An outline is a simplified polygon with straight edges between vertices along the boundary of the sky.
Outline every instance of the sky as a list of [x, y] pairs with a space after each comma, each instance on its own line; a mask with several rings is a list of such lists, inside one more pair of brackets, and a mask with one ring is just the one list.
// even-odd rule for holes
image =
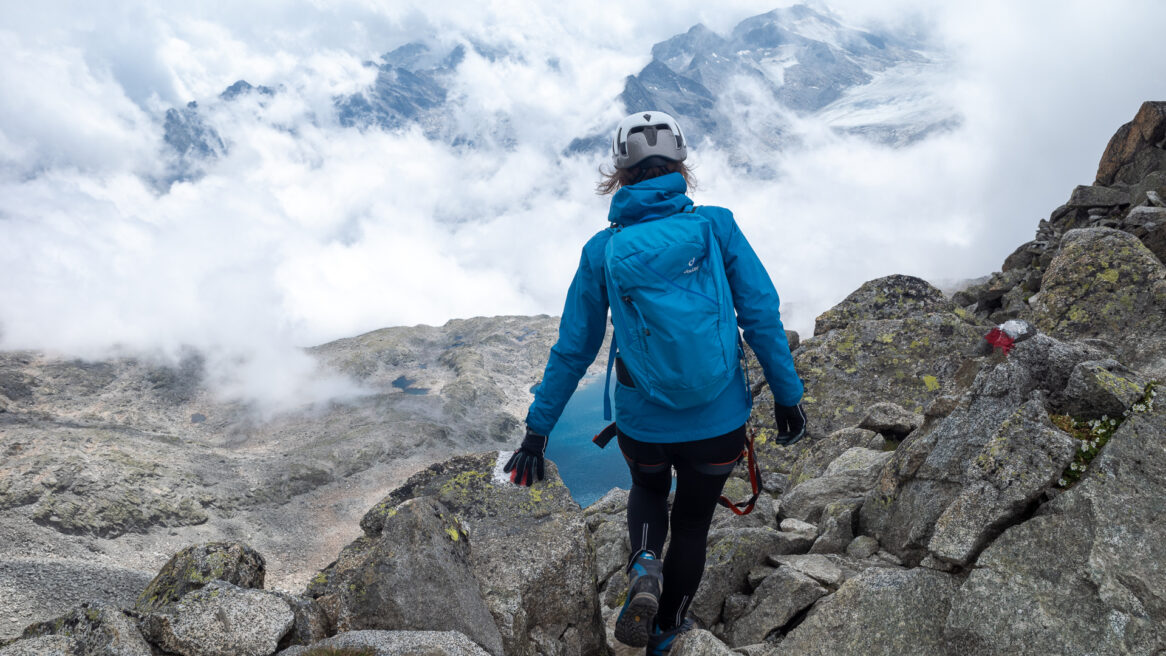
[[[740, 20], [790, 3], [752, 1], [651, 3], [494, 1], [446, 3], [300, 0], [244, 3], [49, 2], [0, 4], [0, 349], [36, 349], [91, 359], [128, 351], [173, 360], [192, 347], [207, 353], [223, 394], [278, 406], [334, 395], [343, 384], [319, 378], [299, 348], [386, 327], [485, 315], [559, 313], [585, 239], [605, 225], [607, 199], [593, 192], [601, 156], [561, 157], [572, 138], [607, 131], [621, 118], [622, 81], [649, 62], [651, 46], [700, 22], [723, 34]], [[749, 179], [716, 148], [692, 148], [697, 203], [728, 206], [768, 268], [782, 297], [786, 325], [808, 335], [815, 317], [869, 279], [902, 272], [943, 284], [990, 274], [1078, 184], [1089, 184], [1108, 139], [1146, 100], [1163, 98], [1161, 62], [1166, 61], [1166, 4], [1151, 1], [934, 3], [917, 0], [837, 0], [828, 6], [847, 24], [915, 35], [944, 60], [928, 85], [964, 117], [961, 128], [909, 148], [891, 149], [809, 128], [804, 147], [772, 155], [778, 179]], [[374, 73], [362, 63], [420, 36], [439, 44], [503, 44], [520, 55], [491, 60], [472, 54], [459, 69], [451, 91], [461, 107], [456, 124], [472, 135], [512, 134], [515, 146], [464, 151], [427, 139], [418, 131], [347, 130], [336, 124], [331, 99], [369, 87]], [[231, 149], [199, 179], [161, 190], [152, 182], [166, 166], [161, 116], [198, 100]], [[207, 103], [238, 78], [281, 89], [262, 109], [253, 96], [227, 106]]]

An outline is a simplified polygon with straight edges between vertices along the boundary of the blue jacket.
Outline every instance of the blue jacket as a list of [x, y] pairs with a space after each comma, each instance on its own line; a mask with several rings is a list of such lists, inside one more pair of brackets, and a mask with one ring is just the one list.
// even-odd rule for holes
[[[603, 229], [585, 244], [575, 277], [570, 287], [560, 322], [558, 342], [552, 347], [541, 384], [537, 388], [525, 421], [538, 434], [549, 435], [578, 384], [602, 346], [608, 323], [608, 303], [604, 270], [605, 248], [611, 233]], [[710, 220], [722, 252], [739, 324], [746, 341], [756, 354], [778, 405], [796, 405], [802, 398], [803, 386], [795, 370], [779, 312], [779, 298], [769, 276], [727, 209], [702, 205], [700, 214]], [[649, 401], [636, 390], [617, 383], [615, 391], [616, 422], [624, 433], [642, 442], [684, 442], [719, 436], [745, 424], [752, 409], [743, 373], [738, 371], [737, 378], [718, 398], [705, 405], [675, 411]], [[612, 199], [608, 220], [621, 226], [673, 216], [694, 204], [686, 195], [687, 186], [681, 174], [673, 173], [621, 188]]]

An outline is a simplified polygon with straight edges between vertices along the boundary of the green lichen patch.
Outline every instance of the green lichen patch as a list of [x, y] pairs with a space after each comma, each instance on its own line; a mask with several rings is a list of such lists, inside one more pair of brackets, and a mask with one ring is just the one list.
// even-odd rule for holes
[[491, 525], [504, 525], [509, 522], [546, 517], [553, 514], [577, 509], [551, 461], [546, 463], [546, 479], [528, 488], [500, 483], [493, 478], [498, 456], [497, 451], [456, 457], [434, 465], [416, 474], [400, 487], [394, 490], [364, 516], [360, 523], [367, 536], [374, 537], [379, 535], [392, 510], [407, 500], [424, 496], [433, 496], [459, 518], [466, 527], [474, 528], [481, 519], [488, 519]]
[[141, 594], [135, 604], [137, 612], [148, 613], [177, 601], [186, 594], [216, 580], [222, 580], [240, 587], [262, 589], [265, 576], [265, 562], [262, 555], [245, 545], [237, 543], [215, 542], [189, 547], [175, 554]]

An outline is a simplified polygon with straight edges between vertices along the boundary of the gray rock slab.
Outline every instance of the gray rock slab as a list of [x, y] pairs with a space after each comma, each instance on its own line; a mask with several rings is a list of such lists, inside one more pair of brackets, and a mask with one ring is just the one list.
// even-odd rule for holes
[[108, 604], [95, 603], [83, 605], [57, 619], [32, 625], [26, 628], [22, 635], [26, 642], [30, 639], [51, 636], [68, 638], [73, 646], [70, 653], [89, 654], [99, 654], [105, 656], [152, 656], [152, 651], [133, 620], [118, 608]]
[[324, 647], [353, 650], [362, 649], [369, 650], [369, 656], [488, 656], [488, 653], [463, 634], [451, 631], [442, 632], [434, 631], [390, 631], [365, 630], [341, 633], [313, 644], [309, 647], [297, 646], [279, 652], [277, 656], [305, 656], [313, 650]]
[[726, 627], [725, 636], [731, 645], [746, 645], [760, 642], [773, 631], [784, 626], [798, 613], [808, 607], [821, 597], [827, 594], [827, 590], [816, 580], [791, 567], [782, 567], [764, 580], [750, 598], [749, 603], [741, 616]]
[[793, 555], [773, 556], [769, 558], [769, 563], [780, 566], [778, 570], [787, 568], [808, 576], [824, 586], [835, 588], [848, 578], [847, 573], [836, 558], [820, 554], [808, 554], [806, 555]]
[[276, 594], [260, 590], [240, 588], [221, 581], [214, 581], [204, 587], [189, 593], [176, 602], [146, 615], [141, 622], [142, 630], [151, 642], [170, 652], [184, 656], [269, 656], [275, 653], [281, 640], [294, 624], [294, 614], [288, 604]]
[[[968, 392], [950, 413], [913, 433], [896, 450], [861, 507], [858, 532], [876, 537], [882, 546], [913, 566], [924, 558], [940, 517], [967, 486], [985, 492], [989, 479], [1004, 472], [998, 468], [1004, 464], [1021, 480], [1025, 498], [1035, 498], [1053, 461], [1060, 458], [1058, 441], [1037, 406], [1064, 389], [1077, 363], [1098, 359], [1098, 350], [1081, 344], [1062, 342], [1044, 334], [1040, 334], [1017, 345], [1006, 358], [998, 358], [979, 372]], [[1005, 528], [991, 522], [970, 530], [983, 537]], [[1030, 439], [1017, 430], [1016, 425], [1040, 426], [1039, 434]], [[999, 449], [1006, 447], [1012, 455], [1001, 463]], [[1033, 474], [1028, 473], [1027, 457], [1033, 456]], [[976, 491], [968, 491], [970, 502]], [[1006, 500], [1000, 508], [1011, 507]], [[1034, 402], [1026, 412], [1021, 409]]]
[[750, 590], [755, 590], [758, 585], [766, 578], [774, 572], [776, 568], [766, 565], [760, 565], [750, 570], [747, 577], [748, 586]]
[[810, 549], [810, 553], [843, 553], [854, 538], [854, 532], [857, 522], [858, 512], [862, 504], [862, 500], [845, 500], [831, 503], [824, 507], [820, 521], [821, 529], [821, 534]]
[[812, 539], [817, 537], [818, 533], [818, 526], [801, 520], [790, 517], [782, 520], [780, 523], [780, 530], [785, 532], [802, 533]]
[[854, 447], [845, 451], [828, 465], [823, 475], [830, 476], [854, 472], [870, 476], [876, 474], [891, 457], [891, 453], [860, 447]]
[[861, 500], [875, 485], [882, 468], [892, 457], [892, 452], [883, 452], [857, 447], [846, 451], [832, 462], [822, 476], [808, 480], [794, 487], [782, 496], [780, 506], [780, 515], [814, 523], [819, 522], [824, 508], [831, 503], [847, 500]]
[[735, 656], [732, 649], [713, 634], [708, 631], [700, 629], [695, 629], [680, 636], [674, 643], [670, 656]]
[[367, 537], [378, 535], [392, 509], [403, 500], [431, 495], [445, 505], [468, 531], [473, 575], [502, 636], [505, 653], [514, 654], [541, 649], [540, 644], [557, 643], [583, 654], [597, 654], [603, 645], [603, 630], [596, 589], [594, 555], [588, 534], [586, 517], [569, 493], [552, 462], [547, 462], [546, 479], [529, 488], [512, 485], [501, 471], [510, 452], [488, 452], [455, 457], [417, 473], [366, 514], [360, 523]]
[[900, 439], [916, 429], [923, 424], [924, 416], [920, 413], [909, 411], [895, 403], [883, 402], [872, 405], [867, 411], [866, 416], [859, 422], [859, 427], [881, 433], [889, 433], [896, 436]]
[[712, 627], [719, 620], [725, 599], [731, 594], [747, 591], [748, 573], [756, 566], [764, 563], [767, 556], [775, 552], [782, 541], [778, 531], [768, 528], [755, 528], [722, 529], [710, 532], [704, 575], [690, 607], [690, 612], [705, 626]]
[[0, 656], [72, 656], [76, 654], [74, 641], [64, 636], [44, 636], [20, 640], [0, 649]]
[[326, 638], [329, 634], [330, 624], [326, 613], [314, 599], [300, 597], [277, 591], [274, 593], [285, 601], [293, 611], [294, 619], [292, 629], [284, 636], [279, 645], [281, 649], [292, 645], [307, 645]]
[[[870, 405], [878, 401], [892, 402], [912, 412], [920, 412], [938, 395], [956, 393], [968, 384], [976, 369], [975, 363], [984, 332], [954, 312], [936, 312], [899, 319], [859, 320], [808, 341], [795, 353], [795, 364], [806, 388], [803, 401], [812, 429], [816, 435], [828, 434], [840, 429], [855, 426], [864, 418]], [[762, 404], [757, 415], [759, 422], [765, 419], [765, 409]]]
[[1079, 185], [1073, 191], [1067, 206], [1072, 207], [1090, 208], [1095, 207], [1111, 207], [1130, 204], [1130, 197], [1128, 192], [1113, 188], [1100, 185], [1093, 185], [1089, 186]]
[[879, 551], [879, 545], [878, 540], [870, 536], [863, 535], [855, 537], [846, 549], [846, 554], [852, 557], [862, 559], [869, 558]]
[[814, 543], [815, 539], [812, 534], [804, 532], [796, 532], [778, 531], [776, 534], [776, 540], [770, 553], [773, 554], [798, 554], [807, 553]]
[[1079, 482], [1044, 506], [1039, 516], [1007, 530], [981, 554], [976, 566], [955, 598], [945, 632], [951, 649], [970, 654], [1000, 653], [1022, 643], [1033, 653], [1082, 653], [1085, 645], [1092, 654], [1155, 654], [1166, 647], [1166, 575], [1160, 563], [1166, 562], [1166, 432], [1166, 414], [1159, 400], [1152, 411], [1134, 414], [1120, 427]]
[[601, 589], [612, 576], [623, 571], [630, 557], [630, 546], [626, 521], [628, 490], [613, 489], [583, 511], [588, 531], [591, 536], [595, 552], [595, 574], [597, 583]]
[[853, 427], [837, 430], [829, 435], [811, 440], [792, 458], [787, 485], [783, 487], [783, 492], [805, 481], [822, 475], [830, 463], [847, 450], [854, 447], [863, 447], [881, 451], [885, 443], [884, 438], [873, 431]]
[[89, 563], [51, 558], [0, 558], [0, 599], [4, 600], [5, 611], [0, 616], [0, 636], [11, 637], [18, 635], [26, 626], [68, 613], [72, 608], [87, 602], [107, 604], [118, 607], [130, 607], [151, 579], [150, 573]]
[[1080, 419], [1097, 419], [1103, 416], [1119, 417], [1132, 405], [1142, 398], [1148, 380], [1112, 359], [1080, 363], [1075, 367], [1065, 388], [1061, 394], [1060, 411]]
[[963, 488], [937, 520], [927, 549], [938, 558], [960, 565], [968, 564], [990, 540], [995, 538], [1003, 528], [1017, 520], [1044, 491], [1054, 485], [1072, 460], [1079, 442], [1051, 425], [1047, 412], [1041, 403], [1035, 400], [1027, 403], [1005, 422], [966, 469]]
[[927, 656], [946, 653], [943, 632], [952, 599], [958, 586], [958, 580], [951, 575], [920, 568], [905, 570], [890, 568], [871, 568], [844, 583], [836, 592], [817, 603], [804, 620], [781, 641], [779, 653], [812, 656], [864, 656], [868, 654], [893, 654]]
[[1034, 324], [1060, 339], [1103, 338], [1115, 346], [1119, 361], [1151, 377], [1166, 378], [1166, 342], [1161, 337], [1166, 331], [1166, 266], [1136, 237], [1126, 232], [1105, 228], [1087, 228], [1067, 231], [1062, 239], [1061, 247], [1044, 276], [1039, 300], [1034, 307]]
[[471, 539], [467, 530], [446, 506], [432, 497], [421, 497], [404, 501], [386, 510], [377, 534], [360, 538], [346, 547], [335, 563], [321, 573], [309, 587], [309, 595], [317, 601], [337, 631], [369, 630], [452, 630], [464, 633], [492, 654], [503, 654], [502, 638], [476, 581], [471, 561]]

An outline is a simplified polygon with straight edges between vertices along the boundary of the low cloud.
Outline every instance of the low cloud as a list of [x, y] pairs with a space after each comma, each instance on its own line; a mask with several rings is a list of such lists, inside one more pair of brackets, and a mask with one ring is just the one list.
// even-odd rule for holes
[[[585, 13], [541, 5], [478, 4], [461, 8], [304, 3], [209, 11], [206, 7], [163, 12], [131, 4], [112, 16], [54, 5], [31, 10], [3, 9], [0, 127], [0, 348], [36, 348], [95, 358], [116, 346], [179, 356], [189, 346], [210, 354], [223, 393], [277, 407], [357, 391], [336, 381], [320, 383], [299, 348], [391, 325], [438, 324], [458, 316], [558, 313], [583, 243], [605, 224], [607, 200], [592, 193], [602, 155], [564, 157], [562, 151], [573, 138], [609, 129], [623, 113], [614, 101], [626, 76], [647, 64], [651, 45], [702, 21], [719, 31], [772, 6], [746, 1], [712, 12], [706, 3], [679, 3], [667, 13], [601, 2]], [[697, 203], [730, 206], [779, 286], [788, 325], [808, 333], [816, 316], [869, 278], [904, 272], [937, 281], [989, 274], [1077, 184], [1088, 183], [1108, 136], [1159, 89], [1153, 69], [1166, 48], [1154, 33], [1166, 9], [1142, 4], [991, 3], [938, 9], [928, 3], [903, 1], [884, 5], [842, 1], [836, 6], [848, 19], [921, 32], [950, 57], [934, 90], [961, 110], [962, 127], [894, 151], [801, 122], [803, 146], [769, 156], [775, 179], [749, 178], [715, 147], [693, 148], [698, 178]], [[332, 112], [332, 98], [368, 87], [374, 74], [361, 64], [421, 34], [449, 47], [465, 40], [512, 47], [508, 57], [469, 56], [450, 87], [460, 110], [447, 118], [461, 133], [480, 135], [485, 145], [456, 147], [428, 140], [419, 127], [390, 132], [341, 128]], [[193, 100], [229, 146], [229, 154], [206, 165], [206, 176], [159, 191], [150, 181], [167, 170], [160, 118], [165, 109]], [[239, 78], [280, 89], [277, 95], [216, 102], [217, 93]], [[121, 41], [125, 19], [141, 26]]]

